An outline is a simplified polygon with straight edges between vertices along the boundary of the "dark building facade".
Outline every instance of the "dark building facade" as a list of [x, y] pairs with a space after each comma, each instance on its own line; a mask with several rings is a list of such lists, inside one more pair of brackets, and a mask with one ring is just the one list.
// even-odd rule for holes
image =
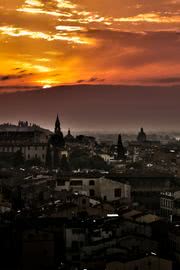
[[125, 158], [125, 149], [123, 145], [122, 140], [121, 134], [119, 134], [118, 139], [118, 140], [116, 148], [116, 159], [119, 160], [124, 160]]
[[64, 148], [65, 144], [63, 133], [62, 134], [59, 116], [57, 115], [54, 132], [50, 138], [48, 143], [47, 152], [46, 163], [47, 167], [52, 168], [59, 168], [60, 164], [61, 154], [61, 150]]

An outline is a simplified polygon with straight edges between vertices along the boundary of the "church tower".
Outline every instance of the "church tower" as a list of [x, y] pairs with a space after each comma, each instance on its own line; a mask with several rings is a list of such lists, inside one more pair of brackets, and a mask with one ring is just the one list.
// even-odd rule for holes
[[64, 139], [63, 134], [61, 131], [60, 123], [58, 115], [57, 116], [55, 124], [54, 135], [53, 133], [49, 139], [48, 144], [48, 146], [46, 159], [46, 163], [47, 167], [51, 168], [59, 168], [60, 164], [61, 154], [61, 152], [64, 147], [65, 143]]
[[57, 114], [56, 123], [55, 121], [55, 126], [54, 133], [58, 135], [61, 133], [61, 130], [59, 117]]
[[122, 160], [120, 159], [124, 160], [125, 158], [125, 149], [123, 145], [122, 140], [121, 134], [120, 133], [118, 137], [117, 150], [117, 160]]

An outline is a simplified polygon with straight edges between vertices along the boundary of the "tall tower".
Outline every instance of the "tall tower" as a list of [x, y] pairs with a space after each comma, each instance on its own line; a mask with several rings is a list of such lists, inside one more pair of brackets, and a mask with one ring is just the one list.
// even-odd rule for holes
[[57, 118], [56, 119], [54, 133], [58, 135], [62, 132], [61, 131], [60, 122], [58, 114], [57, 113]]
[[147, 141], [147, 138], [146, 133], [145, 133], [143, 128], [141, 128], [139, 134], [138, 132], [137, 140], [139, 143], [143, 143]]
[[118, 137], [117, 152], [117, 158], [118, 160], [123, 159], [125, 159], [125, 150], [123, 145], [122, 140], [121, 134], [120, 133]]
[[46, 159], [46, 165], [51, 168], [59, 168], [60, 164], [61, 154], [61, 152], [65, 144], [63, 134], [61, 131], [60, 123], [58, 115], [57, 115], [54, 132], [49, 139], [48, 144], [47, 154]]

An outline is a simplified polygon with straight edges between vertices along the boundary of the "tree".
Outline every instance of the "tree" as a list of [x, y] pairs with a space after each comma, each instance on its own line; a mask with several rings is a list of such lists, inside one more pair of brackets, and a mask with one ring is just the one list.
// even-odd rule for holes
[[19, 167], [24, 165], [24, 161], [25, 161], [22, 153], [21, 150], [19, 150], [15, 153], [14, 154], [12, 160], [12, 165], [15, 167]]
[[91, 158], [91, 167], [92, 169], [107, 170], [109, 168], [106, 162], [99, 156], [95, 156]]
[[26, 168], [27, 167], [38, 166], [42, 166], [42, 163], [40, 159], [38, 158], [34, 158], [29, 160], [28, 159], [25, 163]]
[[69, 158], [70, 166], [74, 169], [92, 169], [107, 170], [109, 167], [105, 161], [99, 156], [91, 156], [89, 152], [86, 151], [88, 150], [80, 149], [76, 149], [71, 153]]
[[60, 167], [62, 171], [70, 171], [70, 165], [68, 161], [66, 156], [64, 155], [63, 155], [60, 162]]

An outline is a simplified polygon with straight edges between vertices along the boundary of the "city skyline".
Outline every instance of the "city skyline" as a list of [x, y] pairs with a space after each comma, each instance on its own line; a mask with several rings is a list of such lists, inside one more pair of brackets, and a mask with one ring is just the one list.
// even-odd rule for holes
[[61, 120], [63, 129], [67, 130], [69, 128], [75, 131], [111, 131], [116, 132], [137, 131], [140, 127], [144, 127], [148, 131], [179, 131], [179, 119], [180, 111], [179, 104], [180, 94], [179, 87], [150, 87], [134, 86], [90, 85], [80, 85], [78, 86], [65, 86], [35, 91], [19, 92], [9, 94], [5, 93], [0, 95], [0, 122], [11, 122], [15, 123], [21, 120], [27, 121], [41, 125], [47, 128], [52, 128], [54, 119], [58, 112]]

